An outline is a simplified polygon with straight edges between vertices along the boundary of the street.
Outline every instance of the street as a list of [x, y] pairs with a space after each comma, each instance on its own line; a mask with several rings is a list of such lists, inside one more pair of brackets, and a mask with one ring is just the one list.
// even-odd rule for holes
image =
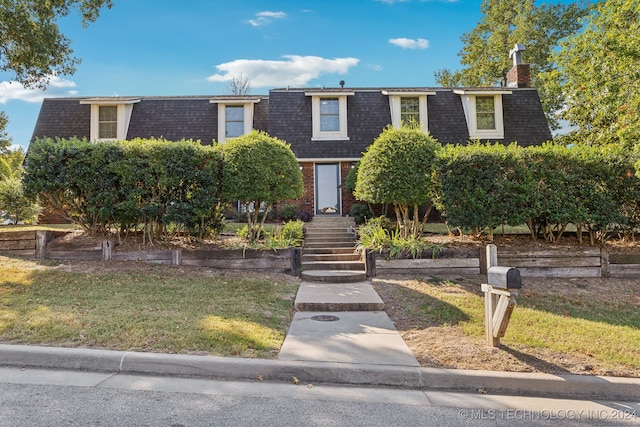
[[261, 425], [294, 426], [405, 426], [427, 425], [450, 426], [552, 425], [583, 426], [640, 425], [640, 403], [604, 402], [489, 395], [481, 392], [473, 394], [381, 388], [336, 386], [300, 383], [292, 384], [261, 382], [226, 382], [213, 380], [66, 371], [10, 368], [0, 368], [0, 426], [238, 426]]

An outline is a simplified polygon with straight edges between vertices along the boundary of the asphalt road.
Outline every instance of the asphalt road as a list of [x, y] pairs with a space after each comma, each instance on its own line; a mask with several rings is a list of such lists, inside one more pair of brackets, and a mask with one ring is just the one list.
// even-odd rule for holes
[[640, 403], [601, 402], [490, 395], [422, 391], [399, 389], [260, 382], [227, 382], [210, 380], [32, 369], [0, 368], [0, 426], [272, 426], [415, 426], [426, 425], [449, 426], [565, 425], [570, 426], [599, 425], [640, 425]]

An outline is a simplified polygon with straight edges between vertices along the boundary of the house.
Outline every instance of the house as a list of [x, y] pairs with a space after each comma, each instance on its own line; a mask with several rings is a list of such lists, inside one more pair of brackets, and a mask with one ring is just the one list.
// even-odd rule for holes
[[387, 125], [400, 126], [403, 121], [413, 119], [441, 143], [464, 144], [474, 139], [505, 143], [516, 141], [523, 146], [540, 144], [552, 138], [536, 89], [530, 87], [529, 65], [520, 63], [518, 53], [508, 77], [508, 87], [460, 88], [296, 88], [271, 89], [268, 95], [252, 96], [110, 97], [44, 99], [32, 137], [84, 137], [94, 140], [112, 140], [155, 137], [163, 137], [169, 140], [189, 139], [200, 140], [202, 144], [223, 143], [228, 139], [248, 133], [253, 129], [262, 130], [289, 143], [300, 164], [304, 179], [305, 191], [298, 203], [313, 214], [347, 214], [355, 199], [343, 187], [347, 174], [366, 149]]

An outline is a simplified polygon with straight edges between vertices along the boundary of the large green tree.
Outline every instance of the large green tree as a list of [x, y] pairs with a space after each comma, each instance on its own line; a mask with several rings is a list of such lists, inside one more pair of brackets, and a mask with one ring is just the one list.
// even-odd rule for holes
[[561, 109], [562, 104], [556, 93], [547, 89], [539, 74], [556, 68], [551, 55], [560, 40], [572, 34], [580, 28], [579, 18], [585, 15], [587, 8], [581, 4], [543, 4], [537, 7], [532, 0], [483, 0], [481, 7], [482, 17], [475, 28], [461, 37], [464, 46], [459, 53], [462, 69], [458, 71], [439, 70], [435, 73], [436, 81], [440, 86], [505, 86], [507, 74], [513, 64], [508, 54], [516, 43], [525, 44], [524, 61], [531, 66], [532, 85], [538, 88], [545, 112], [552, 127], [558, 127], [555, 113]]
[[80, 60], [74, 56], [70, 45], [72, 41], [62, 34], [57, 23], [58, 19], [68, 15], [74, 8], [82, 16], [82, 25], [86, 26], [97, 19], [102, 8], [110, 8], [112, 4], [111, 0], [0, 0], [0, 71], [12, 73], [12, 79], [28, 87], [45, 88], [51, 76], [72, 74]]
[[356, 199], [372, 203], [384, 203], [393, 204], [401, 237], [406, 238], [419, 236], [422, 229], [419, 217], [419, 207], [432, 205], [434, 197], [436, 158], [436, 152], [440, 145], [435, 139], [421, 130], [413, 127], [404, 127], [399, 130], [388, 126], [368, 148], [360, 162], [355, 189]]
[[548, 81], [555, 84], [556, 93], [566, 101], [566, 108], [562, 114], [577, 130], [573, 139], [590, 143], [602, 144], [611, 142], [632, 145], [640, 142], [640, 0], [604, 0], [594, 5], [590, 13], [584, 20], [584, 30], [574, 35], [561, 43], [561, 48], [553, 57], [559, 68], [545, 76]]
[[[74, 8], [81, 15], [84, 28], [97, 19], [102, 8], [112, 6], [111, 0], [0, 0], [0, 72], [9, 73], [11, 81], [15, 81], [26, 87], [46, 88], [52, 76], [73, 74], [80, 60], [73, 56], [70, 39], [61, 32], [58, 23], [58, 18], [68, 16]], [[7, 116], [0, 111], [0, 149], [5, 149], [11, 144], [6, 135]]]

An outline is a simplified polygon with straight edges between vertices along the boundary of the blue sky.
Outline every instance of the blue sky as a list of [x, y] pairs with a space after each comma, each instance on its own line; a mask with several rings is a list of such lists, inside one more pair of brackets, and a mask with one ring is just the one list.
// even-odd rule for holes
[[9, 114], [8, 132], [16, 145], [28, 146], [43, 97], [88, 96], [213, 95], [228, 94], [228, 79], [241, 73], [249, 78], [252, 84], [251, 94], [267, 94], [271, 87], [337, 87], [340, 80], [345, 80], [347, 87], [435, 86], [434, 71], [443, 68], [459, 69], [460, 35], [473, 29], [480, 18], [480, 0], [324, 0], [304, 1], [282, 0], [263, 1], [251, 0], [113, 0], [114, 6], [86, 29], [81, 28], [78, 16], [65, 17], [60, 23], [61, 29], [71, 40], [75, 55], [83, 60], [73, 76], [55, 76], [47, 91], [27, 90], [10, 80], [11, 75], [0, 73], [0, 109]]

